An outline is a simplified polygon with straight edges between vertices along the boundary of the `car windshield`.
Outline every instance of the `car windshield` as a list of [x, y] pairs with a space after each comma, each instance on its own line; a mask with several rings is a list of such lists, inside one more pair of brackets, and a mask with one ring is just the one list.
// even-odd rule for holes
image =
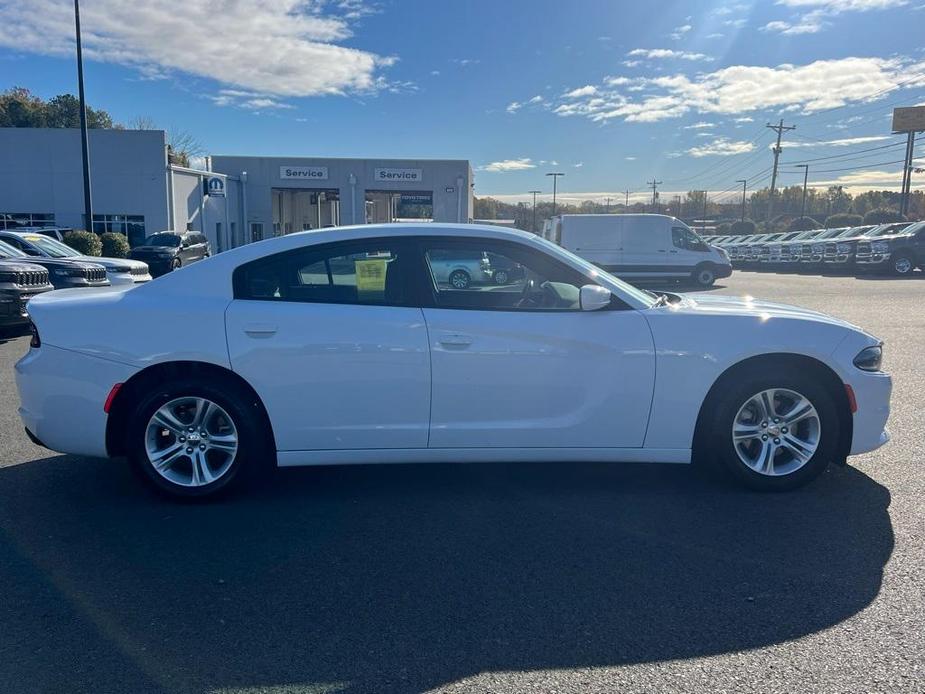
[[36, 234], [34, 235], [22, 236], [31, 245], [38, 248], [50, 257], [61, 258], [81, 256], [79, 252], [63, 243], [49, 237]]
[[18, 258], [29, 257], [25, 253], [11, 245], [1, 240], [0, 241], [0, 257], [7, 258], [13, 257]]
[[145, 238], [143, 245], [148, 246], [179, 247], [181, 242], [180, 236], [178, 234], [170, 233], [156, 233]]
[[903, 225], [893, 224], [885, 224], [876, 227], [867, 233], [865, 236], [869, 238], [873, 238], [900, 233], [903, 229]]

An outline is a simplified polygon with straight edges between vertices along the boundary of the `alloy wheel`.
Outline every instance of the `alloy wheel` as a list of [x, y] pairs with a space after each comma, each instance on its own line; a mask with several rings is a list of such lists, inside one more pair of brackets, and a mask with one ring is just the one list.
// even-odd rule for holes
[[235, 459], [238, 447], [238, 434], [232, 419], [222, 407], [208, 399], [197, 397], [181, 397], [169, 401], [157, 409], [148, 422], [145, 434], [145, 446], [148, 462], [159, 475], [170, 482], [185, 487], [201, 487], [215, 482], [227, 473]]
[[908, 258], [903, 256], [898, 258], [894, 261], [894, 267], [895, 271], [899, 274], [907, 274], [911, 272], [913, 268], [912, 261]]
[[791, 474], [805, 466], [812, 458], [819, 446], [821, 439], [821, 419], [812, 402], [800, 393], [789, 389], [776, 388], [762, 391], [751, 396], [740, 408], [733, 422], [732, 437], [734, 447], [740, 461], [755, 472], [768, 476], [783, 476]]

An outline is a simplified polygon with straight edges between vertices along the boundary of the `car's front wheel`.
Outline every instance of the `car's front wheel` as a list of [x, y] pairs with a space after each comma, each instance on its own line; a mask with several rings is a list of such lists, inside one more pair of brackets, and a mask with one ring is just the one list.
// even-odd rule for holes
[[692, 279], [697, 286], [703, 288], [709, 288], [715, 283], [716, 277], [716, 272], [712, 265], [706, 264], [697, 267], [692, 274]]
[[835, 401], [823, 383], [814, 378], [783, 374], [744, 378], [725, 393], [717, 408], [712, 430], [711, 451], [704, 452], [716, 457], [735, 480], [753, 489], [764, 491], [788, 490], [804, 485], [819, 475], [836, 456], [839, 438], [839, 421]]
[[171, 263], [171, 271], [179, 269], [182, 265], [182, 261], [178, 258], [174, 258]]
[[915, 263], [912, 257], [905, 253], [899, 253], [892, 257], [890, 261], [890, 268], [893, 274], [897, 276], [907, 276], [911, 275], [915, 268]]
[[171, 496], [185, 498], [213, 496], [262, 469], [261, 461], [267, 460], [265, 442], [253, 405], [247, 395], [231, 384], [225, 387], [195, 380], [166, 383], [155, 388], [140, 398], [134, 409], [128, 428], [128, 456], [136, 471], [154, 488]]
[[459, 269], [452, 272], [449, 276], [449, 282], [452, 287], [456, 289], [467, 289], [471, 283], [471, 276], [464, 270]]

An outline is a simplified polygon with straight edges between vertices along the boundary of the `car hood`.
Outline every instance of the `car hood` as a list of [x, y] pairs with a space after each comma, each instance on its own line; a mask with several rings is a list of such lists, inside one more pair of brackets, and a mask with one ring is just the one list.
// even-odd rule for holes
[[24, 258], [14, 260], [30, 263], [34, 263], [50, 269], [61, 268], [96, 268], [100, 267], [100, 263], [84, 261], [83, 258], [57, 258], [34, 256], [30, 256], [28, 259]]
[[82, 256], [78, 259], [84, 262], [93, 263], [104, 266], [108, 271], [121, 272], [128, 272], [133, 268], [141, 268], [146, 267], [146, 264], [138, 260], [104, 257], [86, 256]]
[[23, 260], [6, 259], [0, 258], [0, 271], [9, 272], [26, 272], [39, 270], [43, 269], [40, 267], [35, 267], [39, 264], [30, 262]]
[[739, 297], [695, 294], [682, 294], [679, 301], [670, 305], [672, 310], [687, 313], [707, 315], [730, 315], [759, 317], [764, 320], [776, 318], [800, 319], [840, 326], [849, 329], [864, 332], [857, 326], [824, 313], [796, 306], [758, 300], [749, 296]]
[[890, 241], [903, 238], [911, 238], [911, 235], [907, 234], [892, 234], [883, 236], [866, 238], [868, 237], [861, 237], [853, 240], [866, 240], [871, 242], [886, 241]]

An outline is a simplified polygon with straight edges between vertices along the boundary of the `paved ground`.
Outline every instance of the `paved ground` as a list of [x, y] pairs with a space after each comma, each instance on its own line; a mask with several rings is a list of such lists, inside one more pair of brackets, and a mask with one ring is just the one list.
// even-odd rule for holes
[[735, 274], [724, 290], [811, 306], [851, 320], [887, 340], [886, 366], [895, 376], [893, 443], [791, 495], [763, 496], [712, 485], [682, 467], [577, 465], [393, 466], [288, 471], [260, 493], [210, 506], [172, 505], [142, 491], [121, 464], [52, 454], [27, 442], [16, 418], [11, 364], [26, 348], [25, 337], [0, 342], [0, 691], [6, 692], [526, 692], [888, 692], [925, 690], [925, 487], [922, 474], [925, 413], [925, 282]]

